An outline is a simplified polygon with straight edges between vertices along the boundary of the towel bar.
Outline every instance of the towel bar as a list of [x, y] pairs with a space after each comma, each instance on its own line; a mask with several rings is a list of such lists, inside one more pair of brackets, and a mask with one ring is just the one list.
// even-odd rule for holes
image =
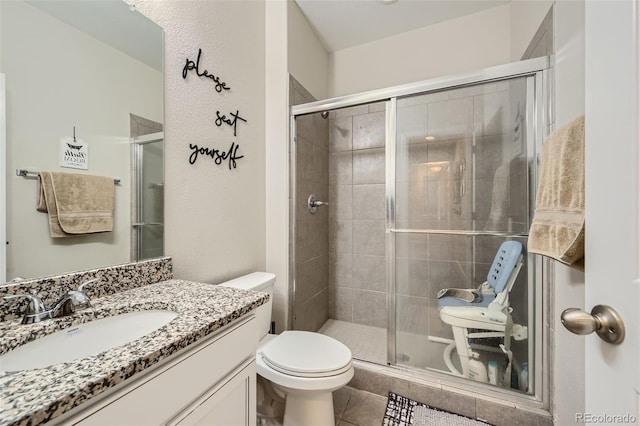
[[[38, 176], [39, 172], [27, 170], [25, 169], [16, 169], [16, 175], [19, 176], [25, 177], [32, 176]], [[121, 181], [119, 180], [121, 179], [114, 178], [114, 183], [115, 185], [119, 185]]]

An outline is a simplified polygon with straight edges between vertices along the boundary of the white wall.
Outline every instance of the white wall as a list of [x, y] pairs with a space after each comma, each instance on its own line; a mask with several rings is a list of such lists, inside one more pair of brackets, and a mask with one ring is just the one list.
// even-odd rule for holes
[[[553, 353], [554, 377], [552, 391], [554, 396], [552, 408], [556, 424], [574, 424], [576, 412], [584, 412], [584, 400], [585, 337], [574, 335], [566, 330], [560, 322], [560, 315], [563, 310], [570, 307], [578, 307], [584, 309], [584, 273], [574, 270], [556, 262], [555, 269], [552, 309]], [[555, 105], [555, 118], [554, 127], [559, 128], [585, 112], [585, 3], [567, 0], [555, 1], [554, 19], [555, 85], [554, 99]]]
[[[130, 258], [130, 186], [129, 112], [157, 121], [162, 121], [162, 75], [157, 71], [61, 22], [23, 2], [2, 2], [2, 72], [6, 73], [7, 99], [7, 199], [8, 279], [18, 276], [31, 277], [128, 262]], [[36, 212], [37, 186], [36, 180], [15, 176], [15, 168], [80, 172], [59, 167], [59, 139], [72, 135], [75, 125], [77, 136], [89, 144], [89, 173], [120, 178], [122, 184], [116, 187], [114, 232], [53, 240], [50, 235], [46, 213]]]
[[268, 271], [275, 273], [277, 277], [272, 318], [276, 323], [277, 333], [287, 328], [289, 297], [289, 219], [290, 215], [289, 198], [289, 135], [288, 92], [289, 78], [288, 74], [287, 25], [287, 0], [271, 0], [266, 3], [266, 23], [265, 34], [266, 56], [265, 72], [266, 88], [266, 162], [268, 166], [266, 170], [266, 189], [267, 193], [266, 206], [266, 267]]
[[[551, 5], [555, 5], [554, 16], [554, 45], [555, 61], [552, 65], [555, 84], [552, 100], [555, 112], [550, 116], [550, 130], [561, 127], [585, 111], [584, 27], [584, 2], [566, 1], [534, 1], [520, 0], [511, 2], [511, 48], [513, 62], [519, 60], [524, 53]], [[553, 376], [551, 386], [551, 410], [554, 416], [554, 423], [561, 425], [575, 423], [575, 412], [584, 412], [584, 391], [585, 341], [584, 337], [571, 334], [560, 323], [560, 313], [568, 307], [584, 307], [584, 273], [580, 272], [553, 261], [552, 269], [553, 286], [549, 288], [551, 295], [550, 327], [552, 342], [551, 364]]]
[[[174, 277], [207, 282], [219, 282], [248, 272], [265, 269], [265, 1], [170, 1], [136, 0], [136, 8], [165, 28], [165, 34], [165, 220], [165, 254], [173, 257]], [[238, 154], [245, 156], [237, 162], [237, 168], [229, 170], [226, 163], [217, 167], [211, 158], [201, 155], [194, 165], [189, 164], [190, 144], [226, 150], [233, 141], [240, 145]], [[232, 89], [221, 94], [217, 93], [211, 80], [197, 77], [193, 70], [185, 80], [181, 74], [187, 58], [195, 60], [199, 47], [203, 52], [200, 67], [221, 77]], [[215, 120], [218, 109], [221, 113], [238, 111], [249, 122], [237, 124], [237, 138], [230, 127], [216, 127]]]
[[288, 9], [287, 24], [288, 36], [288, 70], [317, 100], [329, 98], [329, 53], [314, 31], [296, 3], [292, 0], [287, 1]]
[[265, 30], [266, 58], [266, 162], [267, 166], [266, 173], [266, 268], [277, 276], [274, 300], [273, 319], [276, 323], [277, 333], [287, 328], [289, 299], [289, 220], [290, 216], [289, 195], [289, 136], [288, 89], [290, 73], [300, 82], [318, 99], [328, 98], [328, 72], [329, 56], [325, 48], [296, 4], [293, 0], [271, 0], [266, 3], [266, 26]]
[[511, 61], [519, 61], [530, 43], [545, 16], [554, 2], [553, 0], [511, 0], [510, 5], [510, 55]]
[[329, 89], [331, 97], [377, 89], [475, 70], [491, 66], [510, 62], [509, 24], [510, 14], [509, 4], [427, 27], [359, 46], [334, 52], [331, 56], [331, 65]]

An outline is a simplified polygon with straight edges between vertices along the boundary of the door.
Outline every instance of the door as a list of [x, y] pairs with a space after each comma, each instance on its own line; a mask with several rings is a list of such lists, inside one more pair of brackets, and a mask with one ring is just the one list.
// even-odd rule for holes
[[[391, 231], [395, 237], [389, 248], [395, 281], [395, 306], [390, 306], [395, 316], [395, 334], [395, 364], [471, 378], [498, 386], [503, 390], [517, 390], [531, 394], [542, 387], [533, 381], [542, 362], [534, 357], [536, 337], [540, 333], [536, 323], [536, 289], [541, 287], [540, 276], [536, 276], [536, 256], [527, 254], [526, 244], [530, 222], [530, 202], [534, 197], [534, 163], [537, 133], [534, 126], [534, 112], [542, 106], [541, 98], [536, 99], [536, 85], [542, 93], [542, 75], [532, 73], [424, 94], [414, 94], [396, 99], [395, 150], [389, 153], [395, 160], [394, 216]], [[491, 324], [478, 319], [485, 315], [490, 302], [496, 298], [489, 274], [499, 248], [507, 241], [523, 256], [522, 267], [507, 275], [510, 284], [504, 286], [503, 301], [490, 308], [504, 313]], [[484, 283], [484, 294], [467, 303], [456, 297], [439, 297], [450, 289], [477, 290]], [[490, 381], [483, 373], [474, 376], [469, 368], [472, 364], [482, 373], [490, 365], [495, 373]]]
[[[587, 1], [585, 13], [586, 121], [585, 138], [586, 204], [586, 257], [585, 310], [589, 311], [597, 304], [609, 305], [619, 312], [626, 326], [626, 337], [620, 345], [606, 344], [594, 334], [586, 336], [585, 404], [587, 413], [598, 417], [583, 421], [597, 423], [637, 423], [639, 378], [638, 355], [638, 315], [640, 303], [639, 293], [638, 246], [639, 225], [638, 216], [638, 61], [637, 5], [635, 1], [610, 2], [600, 1]], [[635, 419], [614, 416], [635, 416]]]
[[[174, 425], [186, 426], [253, 426], [257, 423], [256, 403], [256, 369], [255, 360], [248, 365], [225, 383], [221, 388], [216, 388], [215, 392], [208, 393], [199, 399], [191, 411], [183, 418]], [[173, 425], [172, 421], [167, 425]]]

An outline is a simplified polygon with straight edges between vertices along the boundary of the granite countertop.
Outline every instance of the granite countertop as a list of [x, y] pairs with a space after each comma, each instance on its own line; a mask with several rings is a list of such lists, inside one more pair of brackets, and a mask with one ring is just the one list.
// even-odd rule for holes
[[93, 307], [73, 315], [24, 326], [18, 320], [0, 322], [0, 354], [5, 353], [18, 346], [48, 334], [80, 323], [133, 311], [161, 309], [175, 311], [178, 315], [171, 322], [155, 331], [129, 343], [93, 356], [44, 368], [14, 372], [0, 372], [0, 425], [35, 425], [49, 421], [143, 370], [159, 362], [196, 341], [208, 335], [266, 302], [269, 296], [265, 293], [249, 291], [181, 280], [168, 280], [92, 300]]

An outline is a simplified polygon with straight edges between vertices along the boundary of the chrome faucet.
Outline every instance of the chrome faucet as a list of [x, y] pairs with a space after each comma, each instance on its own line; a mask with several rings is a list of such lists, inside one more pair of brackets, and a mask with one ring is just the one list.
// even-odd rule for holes
[[83, 282], [78, 288], [77, 290], [72, 290], [63, 296], [55, 303], [51, 309], [51, 316], [54, 318], [72, 314], [75, 312], [83, 310], [92, 306], [89, 298], [84, 291], [84, 287], [92, 283], [103, 280], [99, 277], [94, 279]]
[[31, 300], [22, 320], [22, 324], [30, 324], [39, 322], [43, 320], [69, 315], [74, 313], [91, 307], [91, 303], [89, 298], [84, 291], [84, 287], [95, 282], [102, 281], [102, 276], [94, 279], [83, 282], [76, 290], [72, 290], [68, 292], [57, 301], [51, 308], [47, 309], [44, 304], [35, 291], [31, 294], [21, 294], [5, 296], [4, 299], [24, 298], [25, 297]]

